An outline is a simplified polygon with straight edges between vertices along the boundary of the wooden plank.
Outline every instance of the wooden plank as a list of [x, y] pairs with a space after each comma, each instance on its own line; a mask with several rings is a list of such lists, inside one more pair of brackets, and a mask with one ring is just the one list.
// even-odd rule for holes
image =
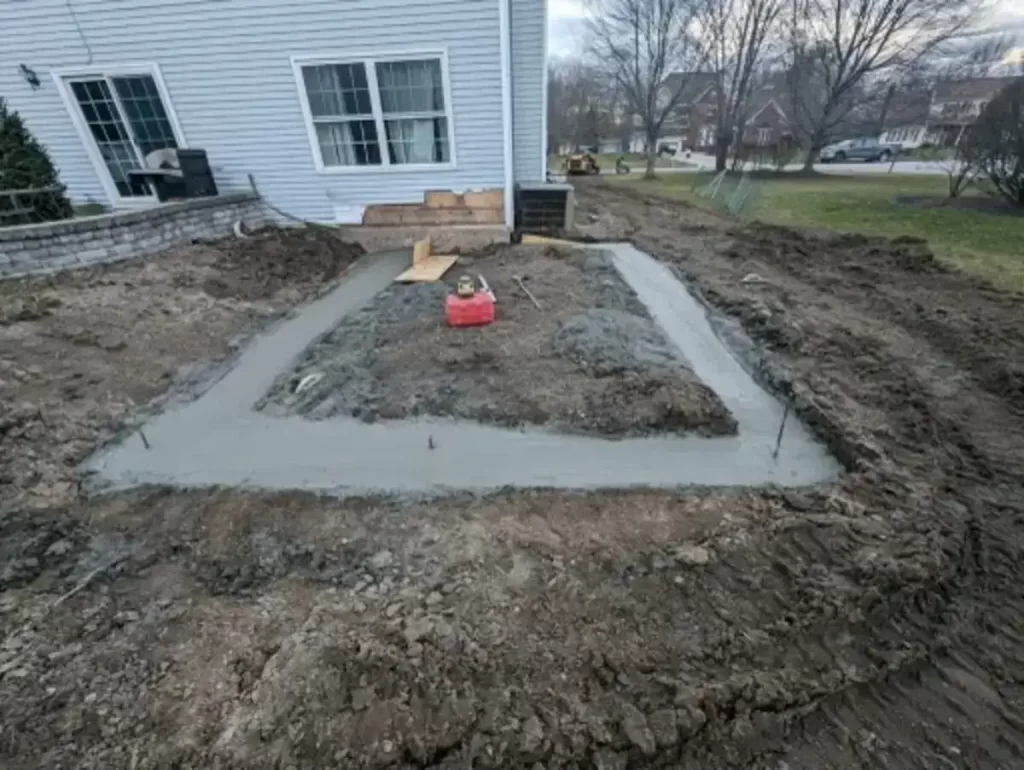
[[395, 281], [402, 283], [429, 282], [439, 280], [455, 263], [458, 259], [458, 255], [437, 255], [428, 257], [414, 265], [396, 277]]
[[442, 208], [465, 207], [465, 202], [462, 195], [448, 190], [426, 190], [424, 196], [426, 205], [430, 208]]
[[431, 253], [431, 243], [429, 237], [415, 242], [413, 252], [412, 263], [414, 266], [419, 264], [430, 257]]
[[570, 241], [532, 234], [524, 233], [521, 239], [521, 243], [527, 245], [552, 245], [577, 248], [586, 246], [587, 244], [579, 242]]
[[465, 206], [471, 209], [501, 209], [504, 201], [504, 192], [500, 189], [493, 189], [489, 190], [475, 190], [464, 193], [464, 197]]

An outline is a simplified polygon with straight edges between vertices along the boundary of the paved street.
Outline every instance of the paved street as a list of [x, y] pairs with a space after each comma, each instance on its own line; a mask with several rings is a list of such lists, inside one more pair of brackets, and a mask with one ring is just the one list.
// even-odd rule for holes
[[[815, 170], [824, 173], [848, 174], [889, 173], [914, 174], [943, 174], [947, 173], [942, 164], [937, 162], [907, 160], [894, 163], [819, 163], [814, 166]], [[694, 153], [684, 161], [693, 165], [659, 169], [658, 173], [678, 173], [714, 170], [714, 156], [700, 153]], [[786, 171], [798, 171], [802, 169], [802, 164], [791, 164], [786, 167]]]

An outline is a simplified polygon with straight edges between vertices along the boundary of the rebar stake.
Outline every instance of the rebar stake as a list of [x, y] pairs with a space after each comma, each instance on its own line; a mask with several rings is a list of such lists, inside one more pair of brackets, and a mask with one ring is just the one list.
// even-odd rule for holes
[[773, 459], [777, 460], [786, 423], [790, 409], [791, 402], [787, 400], [785, 405], [784, 412], [777, 437], [776, 445], [773, 454]]

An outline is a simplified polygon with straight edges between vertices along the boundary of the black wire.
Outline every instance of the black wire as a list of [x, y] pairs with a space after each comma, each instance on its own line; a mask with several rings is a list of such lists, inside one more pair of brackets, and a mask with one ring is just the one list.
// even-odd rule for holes
[[87, 52], [88, 56], [87, 64], [91, 65], [93, 62], [93, 52], [78, 18], [72, 5], [72, 0], [65, 0], [66, 6], [79, 34], [81, 41]]

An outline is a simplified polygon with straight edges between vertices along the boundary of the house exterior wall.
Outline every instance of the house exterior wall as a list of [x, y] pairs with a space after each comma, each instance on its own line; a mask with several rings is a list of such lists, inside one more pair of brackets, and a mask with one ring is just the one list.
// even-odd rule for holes
[[927, 128], [923, 125], [909, 125], [888, 129], [880, 134], [878, 141], [882, 144], [899, 145], [904, 149], [915, 149], [921, 147], [928, 139], [929, 134]]
[[694, 102], [683, 107], [686, 114], [686, 128], [684, 134], [684, 145], [689, 148], [707, 152], [714, 152], [715, 144], [717, 104], [715, 91], [707, 87]]
[[[425, 189], [467, 189], [503, 187], [499, 8], [497, 0], [305, 0], [299, 3], [276, 0], [75, 0], [73, 18], [64, 0], [0, 3], [0, 27], [5, 33], [0, 54], [0, 93], [50, 152], [73, 199], [108, 201], [104, 186], [50, 74], [52, 69], [88, 67], [102, 73], [105, 66], [156, 63], [188, 146], [206, 150], [220, 190], [248, 190], [250, 172], [264, 197], [293, 216], [332, 222], [338, 211], [375, 203], [418, 201]], [[358, 173], [317, 172], [290, 57], [406, 53], [446, 53], [454, 124], [454, 169], [404, 170], [360, 167]], [[535, 72], [524, 71], [513, 86], [524, 112], [513, 133], [520, 148], [515, 166], [541, 173], [542, 58]], [[512, 0], [512, 29], [524, 39], [512, 42], [521, 67], [532, 62], [539, 35], [543, 44], [543, 0]], [[34, 90], [18, 72], [21, 63], [37, 72], [41, 85]]]
[[753, 114], [745, 125], [742, 140], [743, 146], [758, 148], [786, 148], [793, 144], [793, 137], [785, 116], [774, 100], [770, 100], [765, 106]]
[[545, 0], [510, 0], [511, 49], [512, 71], [514, 169], [517, 183], [541, 183], [546, 177], [546, 136], [545, 121], [546, 101], [546, 35]]
[[991, 99], [993, 95], [987, 95], [983, 98], [957, 98], [943, 99], [935, 98], [930, 106], [929, 113], [929, 123], [945, 125], [969, 125], [976, 121]]

